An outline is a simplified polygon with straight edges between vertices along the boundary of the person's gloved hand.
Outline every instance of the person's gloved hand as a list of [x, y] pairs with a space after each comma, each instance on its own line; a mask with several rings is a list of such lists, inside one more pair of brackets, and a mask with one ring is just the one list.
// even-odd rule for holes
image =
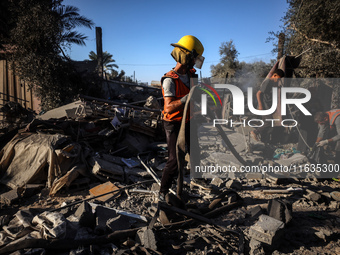
[[181, 103], [184, 104], [186, 103], [187, 99], [189, 94], [186, 95], [180, 99]]
[[322, 147], [328, 144], [328, 140], [326, 139], [327, 140], [323, 140], [317, 143], [318, 148], [319, 147]]

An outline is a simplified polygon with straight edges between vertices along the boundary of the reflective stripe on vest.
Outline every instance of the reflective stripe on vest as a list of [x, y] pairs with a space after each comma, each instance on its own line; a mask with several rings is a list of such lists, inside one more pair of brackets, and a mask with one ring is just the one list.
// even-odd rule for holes
[[[164, 79], [167, 78], [171, 78], [174, 82], [176, 86], [175, 89], [175, 100], [179, 100], [190, 92], [190, 89], [182, 82], [177, 74], [172, 70], [167, 73], [163, 76], [161, 80], [161, 84], [163, 84]], [[163, 120], [170, 121], [180, 121], [182, 120], [184, 108], [180, 110], [172, 113], [171, 114], [164, 111], [165, 110], [162, 111], [163, 115]], [[186, 122], [190, 119], [190, 114], [187, 114]], [[162, 92], [164, 98], [164, 94], [163, 85], [162, 87]]]
[[327, 113], [329, 117], [329, 123], [331, 127], [334, 125], [335, 120], [340, 114], [340, 109], [333, 109], [335, 110], [331, 110], [325, 113]]

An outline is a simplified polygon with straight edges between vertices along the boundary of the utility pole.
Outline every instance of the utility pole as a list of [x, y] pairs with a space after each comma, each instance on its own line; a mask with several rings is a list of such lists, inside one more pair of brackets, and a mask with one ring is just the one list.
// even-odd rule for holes
[[280, 33], [279, 35], [278, 46], [278, 51], [277, 60], [278, 60], [283, 57], [284, 45], [285, 39], [285, 35], [284, 33]]
[[102, 31], [101, 27], [96, 27], [96, 43], [97, 57], [98, 63], [97, 67], [98, 71], [98, 75], [102, 78], [103, 78], [103, 58], [102, 41]]

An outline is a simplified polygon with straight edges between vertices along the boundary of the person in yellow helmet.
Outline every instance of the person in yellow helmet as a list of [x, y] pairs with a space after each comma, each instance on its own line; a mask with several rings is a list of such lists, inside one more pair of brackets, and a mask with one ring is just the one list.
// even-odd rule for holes
[[[161, 181], [160, 193], [159, 197], [162, 201], [171, 186], [174, 179], [178, 172], [178, 167], [176, 155], [176, 144], [183, 116], [183, 110], [194, 78], [199, 77], [195, 74], [196, 70], [192, 67], [200, 68], [202, 67], [204, 60], [203, 54], [204, 48], [201, 42], [195, 37], [191, 35], [187, 35], [183, 37], [176, 43], [171, 44], [174, 48], [171, 55], [176, 62], [176, 66], [161, 78], [162, 90], [164, 101], [163, 118], [164, 128], [166, 135], [168, 150], [168, 160], [164, 168]], [[189, 115], [186, 120], [186, 132], [189, 132]], [[187, 148], [189, 148], [189, 136], [186, 137]]]

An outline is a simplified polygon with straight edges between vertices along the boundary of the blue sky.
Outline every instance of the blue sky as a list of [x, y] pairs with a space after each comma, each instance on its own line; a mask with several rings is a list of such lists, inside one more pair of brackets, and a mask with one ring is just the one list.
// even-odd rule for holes
[[[169, 43], [176, 43], [183, 35], [194, 35], [201, 41], [205, 49], [203, 54], [205, 62], [201, 71], [203, 77], [211, 77], [210, 66], [219, 62], [219, 48], [222, 43], [232, 39], [239, 53], [239, 60], [249, 62], [261, 60], [266, 62], [277, 57], [271, 53], [273, 48], [272, 43], [265, 43], [270, 31], [278, 31], [282, 24], [281, 19], [287, 10], [286, 0], [214, 0], [206, 1], [200, 0], [192, 1], [134, 0], [64, 0], [63, 4], [79, 7], [80, 14], [92, 20], [96, 26], [102, 28], [103, 51], [107, 51], [112, 54], [120, 70], [124, 70], [127, 76], [135, 76], [138, 81], [149, 83], [153, 80], [160, 80], [161, 76], [172, 68], [176, 64], [170, 54], [173, 48]], [[79, 28], [77, 30], [87, 36], [86, 46], [72, 46], [68, 53], [73, 60], [81, 60], [88, 59], [88, 55], [91, 50], [96, 52], [95, 29]]]

